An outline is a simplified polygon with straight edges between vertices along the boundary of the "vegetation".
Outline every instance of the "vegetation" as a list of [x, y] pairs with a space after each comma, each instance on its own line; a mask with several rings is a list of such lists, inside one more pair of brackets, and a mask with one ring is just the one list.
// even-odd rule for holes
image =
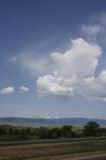
[[[106, 128], [101, 128], [100, 125], [95, 122], [88, 122], [83, 128], [79, 127], [74, 127], [70, 125], [66, 125], [61, 127], [41, 127], [37, 128], [31, 127], [19, 127], [7, 125], [1, 125], [0, 128], [0, 141], [15, 141], [24, 140], [23, 143], [26, 140], [30, 140], [41, 139], [40, 143], [30, 144], [20, 144], [15, 143], [11, 145], [11, 144], [2, 145], [2, 142], [0, 145], [0, 160], [29, 160], [50, 160], [54, 158], [56, 160], [56, 159], [60, 160], [65, 159], [70, 159], [74, 157], [78, 157], [82, 156], [95, 154], [100, 153], [106, 154], [106, 138], [101, 137], [102, 136], [106, 136]], [[83, 138], [79, 140], [81, 141], [73, 140], [69, 141], [69, 139], [65, 140], [67, 138], [78, 138], [80, 137], [100, 137], [102, 138], [93, 138], [89, 139]], [[56, 143], [52, 143], [52, 141], [44, 141], [44, 139], [58, 139], [54, 141]], [[59, 141], [57, 140], [60, 139]]]
[[60, 127], [52, 127], [54, 128], [46, 127], [41, 127], [37, 128], [31, 127], [18, 127], [7, 125], [1, 125], [0, 128], [0, 141], [12, 141], [25, 140], [42, 139], [49, 139], [66, 138], [72, 138], [87, 137], [91, 137], [106, 136], [106, 128], [101, 128], [100, 125], [95, 122], [89, 122], [82, 128], [78, 128], [77, 126], [76, 130], [73, 126], [69, 125], [67, 125]]
[[87, 125], [84, 126], [84, 135], [87, 136], [91, 136], [96, 137], [94, 136], [99, 136], [99, 131], [100, 125], [95, 122], [88, 122]]
[[88, 122], [83, 128], [79, 128], [75, 129], [74, 127], [70, 125], [66, 125], [61, 127], [56, 127], [52, 128], [48, 127], [41, 127], [37, 128], [31, 127], [18, 127], [7, 125], [1, 125], [0, 128], [0, 141], [15, 140], [23, 140], [40, 139], [49, 139], [66, 138], [71, 138], [88, 137], [93, 137], [106, 136], [106, 128], [101, 128], [100, 125], [95, 122]]

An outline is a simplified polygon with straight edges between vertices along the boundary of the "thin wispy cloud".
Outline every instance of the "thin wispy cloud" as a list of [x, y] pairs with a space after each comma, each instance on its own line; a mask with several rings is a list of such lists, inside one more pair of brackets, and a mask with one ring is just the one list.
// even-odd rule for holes
[[32, 76], [36, 77], [36, 76], [50, 72], [51, 68], [52, 68], [52, 64], [50, 63], [50, 59], [47, 57], [43, 57], [35, 56], [32, 54], [23, 54], [21, 58], [20, 57], [20, 62], [19, 62], [22, 67], [24, 70], [29, 72]]
[[9, 59], [10, 62], [14, 62], [17, 61], [17, 56], [14, 56]]
[[103, 34], [106, 34], [106, 13], [101, 13], [101, 14], [94, 16], [94, 17], [91, 21], [86, 24], [82, 24], [81, 27], [81, 31], [88, 39], [95, 40], [99, 37], [98, 36], [102, 35], [104, 38], [105, 35]]
[[19, 91], [25, 93], [30, 91], [30, 89], [29, 88], [25, 86], [21, 86], [19, 89]]
[[93, 36], [96, 37], [101, 31], [101, 26], [98, 24], [92, 25], [94, 24], [90, 25], [87, 25], [83, 24], [82, 26], [81, 24], [81, 29], [82, 33], [86, 34], [88, 38], [89, 37]]

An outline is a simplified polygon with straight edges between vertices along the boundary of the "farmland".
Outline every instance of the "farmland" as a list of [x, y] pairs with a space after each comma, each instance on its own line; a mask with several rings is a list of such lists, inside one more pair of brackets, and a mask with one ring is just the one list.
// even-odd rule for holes
[[86, 158], [86, 160], [89, 158], [93, 159], [95, 158], [99, 158], [99, 160], [103, 159], [105, 157], [106, 159], [106, 128], [102, 128], [98, 123], [91, 121], [93, 122], [89, 122], [83, 127], [74, 127], [76, 126], [67, 125], [59, 127], [37, 127], [39, 128], [31, 127], [24, 127], [5, 125], [1, 125], [0, 128], [0, 160], [52, 160], [64, 160], [73, 159], [77, 160], [79, 158]]
[[53, 142], [48, 143], [48, 142], [29, 144], [24, 144], [4, 145], [0, 145], [0, 160], [22, 160], [26, 159], [31, 160], [42, 160], [57, 159], [67, 159], [80, 157], [84, 157], [90, 155], [96, 155], [100, 156], [101, 154], [105, 156], [106, 152], [106, 138], [100, 139], [95, 138], [91, 139], [87, 139], [79, 141], [73, 140], [75, 141], [63, 142], [57, 142], [53, 143]]

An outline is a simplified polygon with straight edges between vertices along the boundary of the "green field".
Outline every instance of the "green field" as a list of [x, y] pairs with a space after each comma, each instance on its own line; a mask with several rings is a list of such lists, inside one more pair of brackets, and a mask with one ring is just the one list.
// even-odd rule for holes
[[[22, 140], [30, 140], [31, 139], [31, 137], [27, 136], [27, 137], [21, 137], [19, 135], [0, 135], [0, 142], [6, 142], [6, 141], [22, 141]], [[32, 138], [33, 138], [33, 137]]]

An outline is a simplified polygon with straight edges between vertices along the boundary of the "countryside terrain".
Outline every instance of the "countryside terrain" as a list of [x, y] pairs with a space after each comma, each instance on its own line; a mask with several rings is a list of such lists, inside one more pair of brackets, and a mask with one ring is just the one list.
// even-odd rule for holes
[[26, 159], [31, 160], [59, 160], [78, 159], [84, 159], [86, 158], [95, 159], [99, 158], [100, 159], [105, 157], [106, 159], [106, 139], [100, 139], [98, 140], [94, 138], [93, 140], [87, 140], [68, 142], [61, 142], [51, 143], [53, 142], [47, 143], [48, 142], [35, 144], [30, 144], [16, 145], [18, 144], [12, 145], [0, 145], [0, 159], [3, 160], [22, 160]]
[[0, 125], [0, 160], [71, 160], [69, 159], [78, 160], [105, 160], [106, 158], [106, 130], [105, 126], [100, 126], [98, 123], [94, 121], [89, 121], [91, 122], [87, 122], [84, 126], [62, 125], [52, 126], [54, 125], [40, 126], [21, 126], [17, 125], [17, 126], [13, 125], [5, 124]]

